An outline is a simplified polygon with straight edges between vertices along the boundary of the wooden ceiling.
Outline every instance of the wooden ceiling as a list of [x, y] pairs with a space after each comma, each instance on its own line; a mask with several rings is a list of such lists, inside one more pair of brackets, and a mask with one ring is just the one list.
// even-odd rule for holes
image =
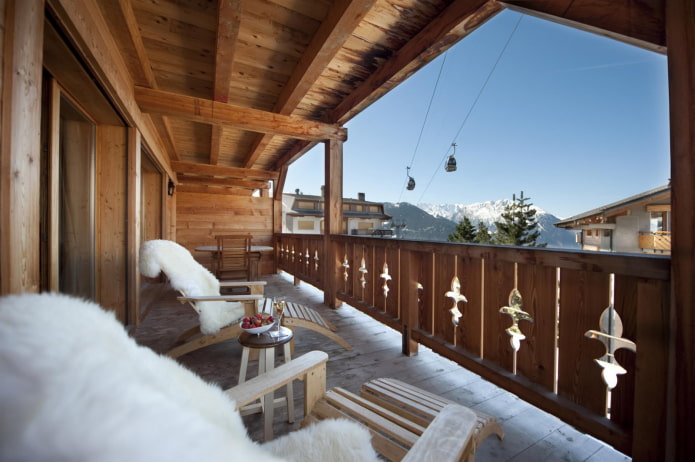
[[316, 143], [330, 138], [344, 140], [347, 136], [343, 124], [501, 10], [506, 6], [661, 51], [665, 50], [663, 0], [513, 0], [503, 3], [490, 0], [110, 0], [97, 2], [121, 51], [135, 86], [136, 102], [153, 120], [180, 183], [204, 187], [235, 187], [249, 192], [279, 176], [278, 172]]

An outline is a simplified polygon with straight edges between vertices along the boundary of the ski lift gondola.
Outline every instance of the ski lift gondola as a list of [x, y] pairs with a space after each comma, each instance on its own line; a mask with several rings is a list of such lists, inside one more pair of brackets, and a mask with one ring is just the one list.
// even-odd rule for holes
[[455, 154], [456, 143], [452, 143], [452, 146], [454, 150], [454, 152], [449, 156], [445, 166], [445, 171], [448, 172], [453, 172], [457, 170], [457, 167], [455, 157], [454, 158]]
[[407, 186], [407, 190], [414, 190], [415, 186], [415, 181], [413, 177], [409, 175], [409, 172], [410, 168], [408, 165], [407, 169], [408, 181]]

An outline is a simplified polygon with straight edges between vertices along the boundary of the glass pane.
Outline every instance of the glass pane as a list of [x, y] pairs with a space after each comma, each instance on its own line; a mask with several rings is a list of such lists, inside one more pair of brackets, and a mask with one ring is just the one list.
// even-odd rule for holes
[[59, 288], [61, 292], [90, 299], [94, 298], [94, 187], [95, 125], [65, 98], [61, 98], [60, 115], [60, 139], [59, 172], [60, 196], [59, 261]]

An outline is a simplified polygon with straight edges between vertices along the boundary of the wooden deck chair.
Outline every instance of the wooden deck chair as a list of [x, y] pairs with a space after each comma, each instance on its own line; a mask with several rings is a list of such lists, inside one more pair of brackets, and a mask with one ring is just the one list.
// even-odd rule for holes
[[[495, 432], [501, 437], [502, 430], [490, 416], [481, 430], [479, 416], [469, 408], [450, 402], [438, 409], [432, 419], [427, 421], [411, 420], [411, 414], [397, 408], [385, 407], [341, 388], [326, 391], [326, 370], [327, 354], [320, 351], [312, 351], [272, 370], [226, 391], [239, 408], [258, 399], [266, 399], [266, 408], [272, 413], [273, 392], [294, 379], [302, 380], [304, 385], [304, 427], [325, 419], [344, 418], [357, 422], [368, 428], [372, 436], [372, 446], [383, 459], [393, 461], [418, 462], [424, 460], [435, 460], [439, 462], [472, 461], [478, 446], [476, 439], [482, 430], [483, 438], [491, 433], [483, 427], [497, 425]], [[407, 401], [403, 401], [405, 407], [411, 406]], [[269, 429], [266, 424], [266, 436]]]
[[238, 279], [251, 280], [250, 252], [251, 248], [251, 235], [219, 235], [215, 236], [217, 243], [217, 250], [216, 254], [217, 258], [216, 271], [216, 275], [219, 280]]
[[[344, 339], [337, 334], [337, 328], [327, 320], [316, 310], [301, 304], [289, 301], [286, 301], [285, 308], [281, 321], [283, 326], [287, 327], [294, 331], [296, 327], [306, 328], [322, 335], [334, 341], [347, 350], [353, 349]], [[258, 311], [273, 314], [273, 299], [267, 298], [259, 303]], [[294, 354], [294, 337], [291, 344], [292, 354]]]
[[[258, 302], [263, 299], [265, 281], [230, 281], [221, 283], [204, 267], [194, 259], [188, 250], [173, 241], [163, 240], [150, 240], [141, 245], [139, 266], [141, 273], [148, 277], [157, 277], [161, 272], [165, 274], [173, 288], [182, 294], [177, 299], [183, 303], [189, 303], [198, 314], [201, 323], [181, 334], [177, 340], [177, 345], [167, 352], [167, 356], [178, 357], [200, 348], [239, 336], [242, 332], [239, 323], [242, 317], [256, 313]], [[246, 287], [249, 293], [242, 295], [220, 295], [220, 287]]]

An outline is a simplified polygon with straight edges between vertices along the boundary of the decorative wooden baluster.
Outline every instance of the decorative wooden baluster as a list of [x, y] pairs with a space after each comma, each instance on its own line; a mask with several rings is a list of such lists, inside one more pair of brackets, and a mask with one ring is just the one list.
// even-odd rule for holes
[[305, 259], [305, 263], [307, 268], [307, 273], [309, 269], [310, 259], [309, 249], [307, 248], [306, 247]]
[[364, 257], [362, 257], [361, 261], [361, 265], [359, 269], [358, 270], [361, 274], [360, 282], [363, 289], [366, 287], [366, 282], [365, 276], [368, 272], [367, 268], [366, 267], [366, 263]]
[[392, 279], [390, 275], [389, 276], [388, 264], [385, 262], [383, 266], [383, 271], [380, 275], [380, 276], [384, 281], [384, 283], [382, 287], [384, 295], [384, 299], [388, 297], [389, 288], [388, 285], [388, 281]]
[[517, 354], [520, 348], [521, 342], [526, 338], [519, 328], [518, 323], [521, 320], [533, 322], [533, 318], [526, 312], [522, 310], [523, 304], [523, 300], [521, 294], [516, 287], [511, 290], [508, 301], [509, 305], [504, 307], [500, 308], [499, 312], [508, 315], [512, 318], [513, 324], [505, 330], [510, 337], [510, 343], [514, 351], [513, 356], [513, 373], [516, 374], [517, 366]]
[[318, 250], [315, 250], [314, 259], [314, 263], [315, 271], [318, 271], [319, 267], [319, 261]]
[[295, 255], [294, 244], [291, 249], [291, 253], [290, 251], [291, 257], [291, 261], [294, 262], [295, 260]]
[[458, 304], [460, 301], [467, 302], [467, 298], [459, 292], [461, 287], [458, 277], [454, 276], [451, 282], [451, 290], [446, 292], [445, 296], [452, 299], [453, 303], [452, 307], [449, 310], [452, 316], [451, 318], [453, 326], [458, 327], [459, 323], [459, 320], [462, 315], [458, 308]]
[[350, 268], [349, 262], [347, 256], [347, 254], [345, 254], [344, 259], [344, 261], [342, 265], [344, 269], [344, 274], [343, 272], [344, 277], [344, 281], [345, 279], [346, 283], [349, 277], [348, 269]]
[[602, 367], [602, 371], [601, 376], [610, 391], [617, 385], [617, 375], [621, 375], [627, 372], [617, 361], [614, 356], [615, 351], [621, 348], [626, 348], [636, 353], [636, 344], [632, 341], [628, 339], [622, 338], [623, 332], [623, 328], [622, 321], [619, 315], [615, 310], [612, 303], [602, 313], [599, 320], [600, 331], [590, 330], [585, 333], [585, 336], [602, 342], [606, 348], [606, 352], [602, 357], [593, 360]]

